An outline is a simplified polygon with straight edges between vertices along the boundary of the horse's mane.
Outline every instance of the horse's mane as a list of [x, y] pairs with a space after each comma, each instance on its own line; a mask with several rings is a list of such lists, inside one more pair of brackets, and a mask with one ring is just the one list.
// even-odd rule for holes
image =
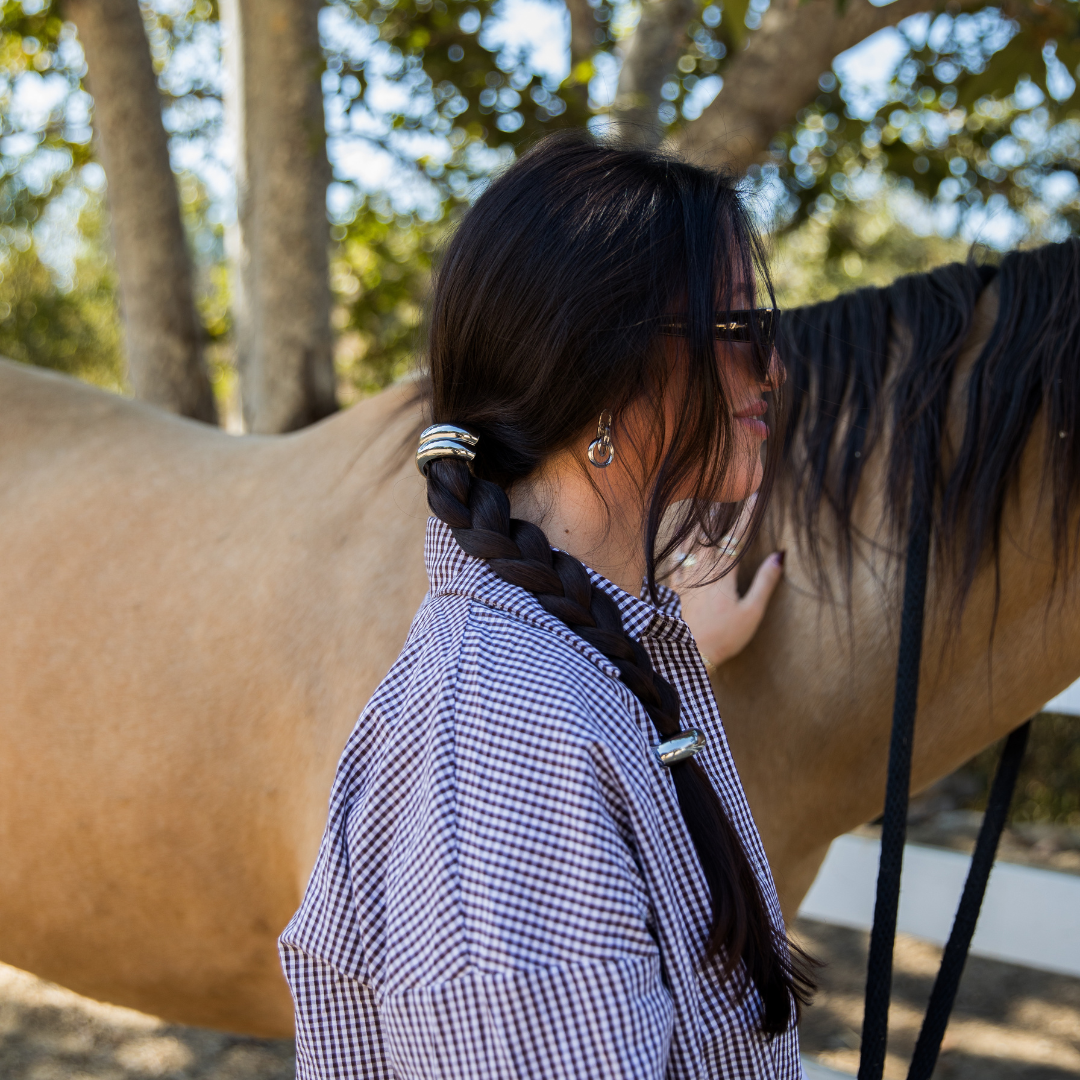
[[[823, 507], [835, 521], [840, 562], [850, 576], [855, 496], [868, 456], [888, 436], [885, 499], [891, 543], [902, 548], [910, 499], [932, 500], [936, 557], [950, 559], [955, 573], [955, 610], [958, 615], [987, 552], [997, 567], [1005, 504], [1038, 413], [1045, 408], [1044, 480], [1052, 495], [1052, 537], [1055, 570], [1065, 571], [1077, 537], [1068, 530], [1080, 480], [1080, 240], [1074, 239], [1006, 256], [997, 267], [969, 262], [901, 278], [886, 288], [864, 288], [829, 301], [787, 311], [781, 321], [779, 347], [790, 376], [784, 445], [793, 486], [795, 520], [819, 570], [824, 563], [818, 528]], [[993, 281], [999, 292], [999, 310], [987, 342], [974, 363], [966, 393], [966, 414], [961, 445], [948, 447], [951, 467], [942, 468], [942, 452], [949, 395], [958, 361], [969, 336], [979, 295]]]

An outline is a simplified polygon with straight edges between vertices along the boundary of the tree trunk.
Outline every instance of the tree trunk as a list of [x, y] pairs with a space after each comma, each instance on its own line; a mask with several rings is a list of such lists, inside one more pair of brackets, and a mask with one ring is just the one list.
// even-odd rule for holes
[[331, 172], [327, 158], [321, 80], [323, 62], [318, 30], [319, 0], [227, 0], [222, 5], [230, 67], [229, 115], [238, 138], [236, 170], [239, 226], [234, 249], [234, 317], [245, 421], [249, 431], [267, 433], [290, 431], [312, 423], [338, 409], [331, 339], [326, 194]]
[[599, 25], [595, 18], [593, 10], [587, 0], [566, 0], [571, 32], [570, 41], [571, 67], [575, 67], [581, 62], [589, 59], [597, 49], [598, 44], [595, 38], [595, 33]]
[[741, 170], [762, 158], [776, 132], [793, 122], [798, 112], [819, 93], [818, 80], [836, 56], [877, 31], [934, 6], [925, 0], [897, 0], [878, 8], [863, 0], [849, 0], [841, 13], [835, 0], [773, 0], [760, 28], [749, 35], [747, 45], [723, 70], [723, 90], [699, 118], [686, 126], [679, 141], [682, 148], [712, 162]]
[[643, 0], [640, 20], [627, 45], [617, 86], [614, 115], [619, 135], [626, 140], [650, 146], [658, 146], [661, 136], [658, 114], [663, 84], [673, 74], [679, 54], [687, 39], [687, 26], [698, 10], [695, 0]]
[[203, 329], [194, 304], [192, 263], [181, 219], [177, 188], [171, 166], [158, 89], [138, 0], [67, 0], [64, 13], [75, 24], [86, 58], [88, 87], [94, 98], [93, 116], [99, 151], [108, 181], [108, 200], [125, 326], [130, 379], [136, 396], [168, 410], [211, 423], [217, 423], [217, 413], [202, 351]]

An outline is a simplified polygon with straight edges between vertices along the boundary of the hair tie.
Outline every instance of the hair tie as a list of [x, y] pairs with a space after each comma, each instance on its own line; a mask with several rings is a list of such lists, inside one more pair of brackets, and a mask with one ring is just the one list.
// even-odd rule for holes
[[458, 426], [447, 424], [436, 424], [427, 428], [422, 432], [415, 459], [418, 469], [426, 478], [428, 465], [433, 461], [448, 458], [456, 458], [470, 463], [475, 459], [476, 453], [474, 449], [479, 440], [477, 436]]

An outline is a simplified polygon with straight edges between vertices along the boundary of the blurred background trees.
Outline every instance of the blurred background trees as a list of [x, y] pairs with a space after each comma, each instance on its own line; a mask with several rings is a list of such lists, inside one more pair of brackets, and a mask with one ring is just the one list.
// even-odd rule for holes
[[999, 248], [1064, 237], [1078, 228], [1080, 5], [1077, 0], [897, 1], [881, 6], [854, 0], [332, 0], [1, 0], [0, 28], [0, 354], [92, 380], [234, 430], [283, 431], [307, 424], [404, 374], [417, 348], [423, 300], [434, 253], [457, 212], [512, 155], [549, 129], [584, 124], [651, 144], [669, 138], [700, 159], [741, 169], [759, 219], [775, 238], [777, 276], [785, 302], [800, 302], [963, 256], [972, 241]]

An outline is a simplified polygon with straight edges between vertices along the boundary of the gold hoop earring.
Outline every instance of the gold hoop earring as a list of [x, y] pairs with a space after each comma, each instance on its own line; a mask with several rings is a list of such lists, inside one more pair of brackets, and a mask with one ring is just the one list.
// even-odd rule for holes
[[588, 458], [593, 466], [599, 468], [605, 468], [611, 464], [615, 457], [615, 451], [611, 435], [611, 413], [605, 409], [601, 414], [599, 419], [596, 438], [591, 442], [588, 448]]

